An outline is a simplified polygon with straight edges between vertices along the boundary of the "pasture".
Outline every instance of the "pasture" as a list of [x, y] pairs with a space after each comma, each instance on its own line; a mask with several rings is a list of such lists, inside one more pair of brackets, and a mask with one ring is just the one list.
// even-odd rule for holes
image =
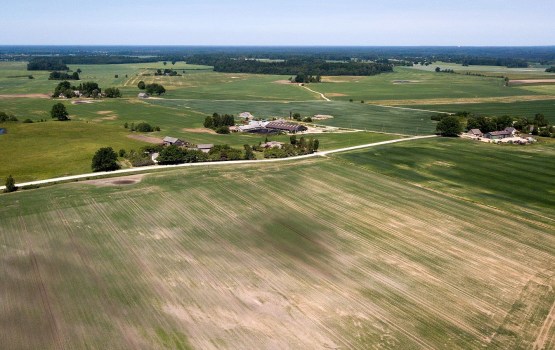
[[[4, 277], [0, 287], [0, 343], [13, 349], [36, 348], [56, 349], [117, 348], [186, 349], [247, 348], [356, 348], [413, 349], [428, 348], [463, 349], [552, 348], [555, 344], [555, 329], [548, 319], [553, 316], [555, 251], [553, 203], [548, 195], [520, 196], [543, 187], [551, 168], [541, 178], [534, 172], [523, 173], [530, 181], [502, 181], [511, 174], [498, 148], [479, 149], [480, 155], [488, 160], [500, 184], [488, 190], [498, 201], [507, 200], [506, 192], [514, 193], [513, 201], [530, 201], [529, 211], [544, 210], [544, 221], [512, 205], [491, 207], [488, 196], [466, 198], [459, 190], [454, 193], [440, 183], [452, 184], [455, 176], [466, 184], [459, 159], [470, 148], [460, 141], [432, 140], [380, 148], [377, 152], [358, 152], [330, 158], [268, 165], [247, 165], [236, 168], [186, 169], [143, 176], [139, 184], [119, 185], [111, 180], [68, 184], [0, 196], [0, 274]], [[545, 159], [537, 156], [540, 149], [528, 148], [512, 157], [519, 168], [545, 168]], [[436, 150], [441, 162], [453, 162], [447, 171], [431, 172], [430, 167], [448, 167], [433, 163], [426, 150]], [[408, 161], [414, 151], [415, 165]]]

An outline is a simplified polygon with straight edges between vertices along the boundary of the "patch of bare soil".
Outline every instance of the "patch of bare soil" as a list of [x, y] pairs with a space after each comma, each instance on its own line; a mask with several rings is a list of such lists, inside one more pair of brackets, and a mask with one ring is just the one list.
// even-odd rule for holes
[[184, 128], [181, 130], [185, 132], [196, 133], [202, 133], [217, 134], [214, 130], [207, 128]]
[[341, 93], [340, 93], [326, 93], [324, 94], [328, 97], [343, 97], [348, 95]]
[[129, 138], [137, 140], [154, 144], [160, 144], [164, 141], [162, 139], [150, 136], [148, 136], [140, 134], [131, 134], [126, 136], [129, 137]]
[[279, 84], [290, 84], [292, 83], [288, 80], [276, 80], [278, 81], [274, 81], [274, 83]]
[[395, 80], [391, 82], [394, 84], [407, 84], [418, 83], [421, 81], [415, 80]]
[[555, 84], [555, 79], [525, 79], [521, 80], [510, 80], [509, 83], [511, 85], [517, 85], [536, 84]]
[[114, 112], [112, 111], [109, 110], [105, 111], [100, 111], [96, 112], [96, 114], [103, 115], [110, 114]]
[[75, 105], [84, 104], [92, 104], [93, 102], [94, 101], [84, 100], [78, 100], [70, 102]]
[[81, 183], [88, 184], [98, 186], [114, 186], [129, 185], [133, 185], [139, 183], [146, 174], [137, 174], [128, 176], [111, 178], [99, 179], [84, 181]]
[[47, 94], [0, 94], [0, 99], [7, 98], [42, 98], [47, 99], [51, 98], [51, 96]]

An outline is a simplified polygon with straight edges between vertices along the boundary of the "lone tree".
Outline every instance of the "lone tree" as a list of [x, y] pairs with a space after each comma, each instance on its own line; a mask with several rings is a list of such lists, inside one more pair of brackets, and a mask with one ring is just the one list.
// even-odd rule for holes
[[104, 147], [106, 148], [101, 148], [97, 151], [93, 157], [92, 162], [92, 169], [94, 172], [103, 171], [111, 171], [119, 169], [119, 165], [117, 163], [117, 155], [115, 151], [110, 147]]
[[14, 178], [13, 179], [12, 175], [9, 175], [6, 180], [4, 192], [7, 193], [16, 191], [17, 189]]
[[50, 114], [53, 119], [57, 119], [61, 121], [69, 120], [69, 116], [67, 111], [65, 105], [61, 103], [58, 103], [53, 106]]
[[140, 81], [138, 84], [138, 88], [142, 90], [144, 90], [146, 87], [146, 85], [144, 81]]
[[436, 127], [436, 132], [442, 136], [451, 137], [457, 137], [461, 132], [462, 134], [463, 129], [462, 125], [457, 117], [453, 116], [446, 116], [439, 121]]

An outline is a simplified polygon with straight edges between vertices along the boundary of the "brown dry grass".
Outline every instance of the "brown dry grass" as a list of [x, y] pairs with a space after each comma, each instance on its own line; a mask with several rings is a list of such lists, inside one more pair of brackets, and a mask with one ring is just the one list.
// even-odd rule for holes
[[141, 134], [130, 134], [126, 136], [128, 137], [137, 140], [146, 142], [154, 144], [159, 144], [163, 143], [163, 140], [160, 138], [145, 135]]
[[217, 134], [214, 130], [207, 128], [183, 128], [182, 131], [192, 133], [202, 133], [213, 134]]
[[0, 99], [19, 98], [33, 98], [50, 99], [51, 97], [50, 95], [46, 94], [40, 94], [36, 93], [38, 94], [0, 94]]

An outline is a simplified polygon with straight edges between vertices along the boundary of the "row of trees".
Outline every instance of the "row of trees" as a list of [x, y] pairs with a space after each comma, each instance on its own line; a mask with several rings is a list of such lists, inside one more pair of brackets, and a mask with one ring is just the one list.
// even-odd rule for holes
[[303, 135], [298, 140], [295, 134], [290, 137], [290, 144], [285, 144], [280, 148], [278, 147], [268, 148], [264, 150], [264, 158], [282, 158], [294, 156], [299, 155], [310, 154], [316, 152], [319, 148], [320, 144], [318, 139], [309, 138], [307, 141]]
[[152, 95], [152, 94], [161, 95], [165, 93], [166, 89], [162, 85], [155, 83], [149, 84], [145, 84], [145, 82], [144, 81], [140, 81], [137, 86], [140, 90], [144, 90], [148, 93]]
[[321, 76], [319, 75], [314, 76], [308, 74], [300, 73], [295, 76], [296, 77], [289, 79], [293, 82], [298, 83], [320, 83], [321, 81]]
[[181, 74], [178, 74], [178, 72], [174, 70], [170, 69], [166, 69], [162, 70], [161, 69], [157, 69], [154, 75], [157, 76], [181, 76]]
[[67, 72], [53, 71], [55, 72], [51, 72], [48, 79], [51, 80], [80, 80], [79, 74], [78, 72], [74, 72], [71, 74], [65, 73]]
[[7, 122], [16, 122], [18, 121], [17, 117], [14, 116], [16, 115], [10, 114], [5, 113], [7, 112], [0, 111], [0, 123]]
[[477, 115], [467, 112], [458, 112], [453, 115], [441, 114], [432, 116], [431, 119], [438, 121], [436, 131], [443, 136], [456, 136], [463, 132], [466, 125], [466, 130], [477, 129], [484, 133], [495, 131], [502, 130], [508, 127], [513, 127], [522, 132], [527, 132], [531, 131], [533, 134], [537, 135], [544, 131], [544, 135], [539, 135], [550, 137], [548, 122], [544, 114], [536, 113], [533, 119], [529, 119], [525, 117], [515, 118], [506, 115], [502, 116], [493, 116], [493, 117]]
[[223, 134], [229, 134], [229, 126], [235, 125], [235, 120], [233, 115], [225, 114], [221, 115], [215, 112], [212, 116], [207, 116], [203, 124], [205, 128], [209, 128], [214, 130], [218, 133]]
[[161, 131], [160, 127], [156, 126], [153, 126], [148, 123], [144, 122], [139, 123], [136, 125], [133, 123], [129, 124], [127, 123], [128, 122], [124, 123], [124, 128], [131, 130], [129, 131], [146, 132], [144, 133], [148, 132]]
[[137, 63], [157, 62], [160, 58], [158, 57], [139, 57], [112, 55], [69, 55], [65, 56], [39, 56], [31, 58], [27, 66], [27, 70], [69, 71], [67, 64], [114, 64]]
[[385, 72], [393, 72], [393, 65], [388, 63], [366, 62], [357, 62], [353, 61], [341, 62], [329, 62], [323, 59], [305, 58], [296, 58], [280, 61], [273, 61], [269, 62], [252, 59], [241, 59], [218, 55], [208, 55], [197, 55], [190, 57], [187, 61], [188, 63], [213, 66], [215, 71], [219, 72], [238, 73], [272, 74], [279, 75], [294, 75], [298, 74], [315, 75], [328, 75], [339, 76], [343, 75], [364, 76], [376, 75]]
[[[102, 90], [97, 83], [93, 82], [83, 82], [77, 86], [71, 85], [71, 83], [65, 80], [57, 85], [53, 93], [52, 97], [58, 97], [62, 95], [67, 98], [79, 97], [81, 96], [88, 97], [97, 98], [102, 96]], [[104, 91], [104, 96], [110, 98], [116, 98], [123, 97], [119, 89], [115, 87], [109, 87]], [[80, 96], [76, 96], [75, 91], [79, 91]]]

